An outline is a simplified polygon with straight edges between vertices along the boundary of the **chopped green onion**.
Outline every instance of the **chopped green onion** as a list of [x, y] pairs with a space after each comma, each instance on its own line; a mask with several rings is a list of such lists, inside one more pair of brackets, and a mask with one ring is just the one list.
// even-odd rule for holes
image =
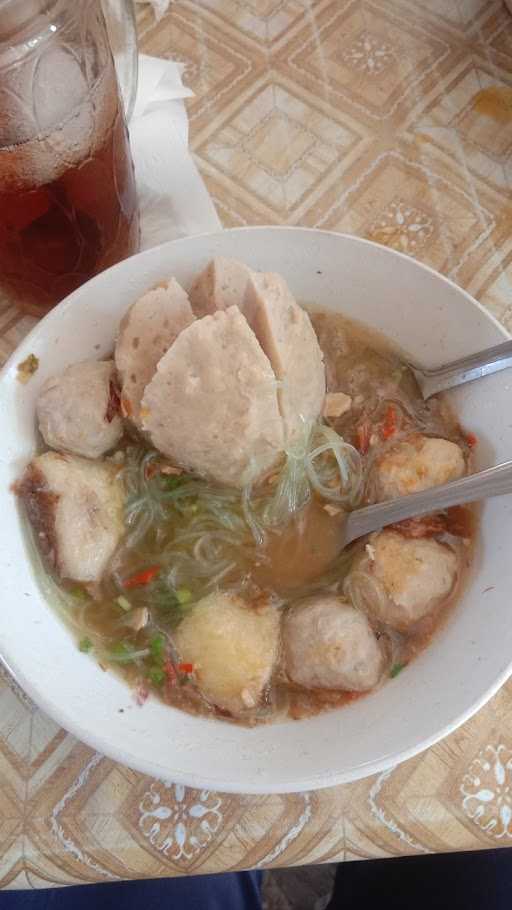
[[164, 651], [165, 647], [165, 637], [162, 635], [157, 635], [152, 638], [150, 642], [150, 651], [153, 659], [159, 662], [163, 662], [165, 655]]
[[137, 650], [129, 643], [125, 642], [118, 642], [111, 648], [109, 656], [110, 660], [119, 663], [129, 663], [138, 659], [142, 659], [150, 655], [150, 649], [148, 648]]
[[149, 669], [148, 676], [150, 682], [154, 685], [158, 687], [162, 685], [165, 679], [165, 674], [164, 670], [157, 666], [153, 666]]
[[114, 644], [111, 649], [111, 653], [117, 655], [125, 655], [133, 650], [129, 644], [120, 641]]
[[85, 637], [80, 640], [79, 645], [79, 650], [84, 653], [88, 653], [92, 649], [93, 645], [92, 641], [87, 637]]
[[170, 491], [174, 490], [178, 487], [183, 483], [183, 479], [179, 476], [173, 475], [168, 476], [162, 476], [162, 485], [166, 491]]
[[120, 595], [120, 596], [116, 598], [116, 602], [123, 610], [127, 612], [131, 610], [132, 606], [130, 602], [127, 598], [122, 595]]
[[71, 590], [71, 594], [76, 600], [81, 601], [85, 601], [90, 599], [89, 594], [80, 586], [76, 586]]
[[189, 603], [192, 599], [192, 593], [189, 589], [185, 587], [181, 587], [176, 590], [176, 598], [181, 607]]
[[390, 678], [394, 678], [399, 675], [400, 672], [405, 668], [406, 664], [402, 663], [397, 663], [392, 666], [390, 673]]
[[158, 598], [154, 604], [157, 608], [163, 612], [175, 610], [178, 606], [178, 602], [176, 596], [169, 593], [168, 596]]

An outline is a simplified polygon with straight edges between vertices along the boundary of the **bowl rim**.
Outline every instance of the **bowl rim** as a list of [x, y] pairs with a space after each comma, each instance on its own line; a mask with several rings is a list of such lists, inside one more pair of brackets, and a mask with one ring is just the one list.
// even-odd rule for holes
[[[73, 716], [70, 707], [64, 708], [38, 688], [22, 670], [13, 656], [0, 651], [0, 662], [21, 688], [44, 713], [86, 745], [120, 763], [155, 778], [162, 779], [172, 773], [172, 782], [195, 788], [231, 793], [263, 794], [268, 793], [295, 793], [326, 788], [350, 782], [386, 771], [430, 748], [469, 720], [492, 698], [512, 674], [512, 658], [490, 686], [462, 712], [433, 734], [423, 738], [413, 745], [393, 753], [392, 759], [386, 755], [358, 766], [352, 770], [338, 771], [334, 768], [327, 778], [320, 780], [310, 777], [295, 779], [288, 785], [258, 784], [257, 780], [248, 782], [242, 791], [236, 786], [206, 775], [170, 770], [161, 762], [132, 755], [124, 746], [119, 746], [101, 734], [82, 728], [79, 718]], [[19, 361], [21, 351], [28, 348], [41, 333], [46, 334], [46, 327], [59, 319], [61, 314], [74, 304], [75, 295], [81, 294], [86, 286], [92, 286], [106, 275], [123, 269], [128, 261], [154, 256], [155, 251], [225, 234], [274, 232], [279, 233], [305, 233], [313, 235], [328, 235], [386, 252], [390, 257], [405, 260], [449, 286], [480, 311], [486, 321], [491, 322], [505, 341], [511, 336], [497, 318], [468, 292], [453, 281], [430, 266], [406, 254], [350, 233], [319, 229], [302, 226], [272, 225], [249, 225], [191, 235], [164, 242], [134, 255], [93, 277], [65, 298], [35, 324], [11, 354], [0, 372], [0, 391], [7, 376]], [[41, 591], [41, 600], [47, 605]]]

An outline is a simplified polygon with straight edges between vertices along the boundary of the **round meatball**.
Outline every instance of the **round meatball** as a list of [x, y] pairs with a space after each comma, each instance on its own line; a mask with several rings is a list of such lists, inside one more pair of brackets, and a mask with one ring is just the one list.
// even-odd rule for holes
[[207, 701], [236, 716], [259, 705], [265, 686], [269, 683], [278, 652], [280, 617], [278, 610], [270, 605], [255, 610], [239, 597], [226, 593], [216, 592], [202, 599], [187, 613], [174, 634], [174, 642], [181, 660], [193, 664], [197, 685]]
[[122, 436], [123, 428], [119, 410], [119, 402], [115, 382], [115, 370], [113, 361], [86, 361], [71, 365], [58, 375], [48, 379], [42, 388], [36, 406], [40, 432], [49, 447], [60, 451], [94, 459], [99, 457], [113, 448]]
[[376, 497], [378, 501], [383, 501], [434, 487], [462, 477], [466, 471], [466, 466], [462, 451], [457, 444], [442, 438], [431, 438], [419, 434], [397, 444], [386, 452], [377, 463], [375, 479]]
[[356, 691], [368, 691], [376, 685], [383, 671], [385, 660], [384, 652], [372, 629], [366, 616], [334, 596], [323, 596], [313, 598], [288, 610], [283, 623], [283, 636], [285, 669], [290, 679], [295, 683], [309, 689], [317, 688]]
[[374, 536], [368, 549], [370, 554], [368, 571], [375, 584], [364, 587], [363, 592], [368, 611], [373, 617], [399, 631], [404, 631], [421, 619], [448, 597], [454, 588], [459, 573], [459, 561], [455, 552], [448, 546], [433, 539], [407, 539], [395, 531], [385, 530]]

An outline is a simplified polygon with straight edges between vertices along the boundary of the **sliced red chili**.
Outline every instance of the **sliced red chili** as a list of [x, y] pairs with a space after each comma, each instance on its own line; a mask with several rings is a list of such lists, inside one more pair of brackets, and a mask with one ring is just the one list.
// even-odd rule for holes
[[131, 417], [133, 414], [133, 409], [130, 400], [126, 396], [122, 396], [120, 404], [121, 404], [121, 411], [124, 417]]
[[389, 405], [387, 409], [383, 424], [380, 429], [381, 439], [386, 440], [393, 436], [397, 429], [397, 413], [393, 405]]
[[160, 473], [160, 466], [156, 463], [153, 462], [146, 465], [144, 473], [145, 473], [145, 479], [148, 480], [152, 479], [156, 474]]
[[135, 574], [122, 582], [123, 589], [130, 589], [148, 584], [153, 580], [160, 571], [160, 566], [152, 566]]
[[191, 663], [179, 663], [177, 669], [181, 672], [186, 674], [190, 674], [193, 673], [194, 667], [195, 666]]
[[356, 445], [359, 452], [363, 455], [367, 454], [369, 449], [371, 433], [370, 421], [366, 420], [358, 426], [356, 433]]
[[171, 660], [167, 659], [163, 665], [163, 670], [165, 674], [168, 687], [172, 687], [176, 686], [178, 680], [175, 668]]

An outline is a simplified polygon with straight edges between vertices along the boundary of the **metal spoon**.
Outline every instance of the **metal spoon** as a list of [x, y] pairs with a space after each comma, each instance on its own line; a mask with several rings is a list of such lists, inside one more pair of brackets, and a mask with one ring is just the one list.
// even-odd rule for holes
[[438, 368], [432, 370], [421, 368], [414, 364], [409, 363], [425, 400], [437, 393], [508, 368], [512, 366], [512, 340], [500, 344], [475, 354], [470, 355]]
[[440, 486], [385, 502], [358, 509], [348, 514], [341, 532], [341, 543], [340, 550], [356, 539], [391, 524], [410, 518], [441, 511], [450, 507], [490, 497], [512, 493], [512, 460]]

